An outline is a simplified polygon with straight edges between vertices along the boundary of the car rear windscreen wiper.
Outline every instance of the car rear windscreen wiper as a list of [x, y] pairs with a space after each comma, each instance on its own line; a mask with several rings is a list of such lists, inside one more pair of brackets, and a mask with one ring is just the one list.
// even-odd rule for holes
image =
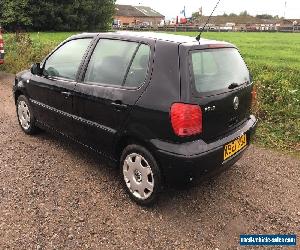
[[246, 83], [249, 83], [249, 81], [244, 81], [246, 82], [243, 82], [240, 84], [234, 82], [229, 85], [228, 88], [229, 89], [233, 89]]
[[239, 84], [237, 83], [231, 83], [228, 87], [228, 89], [233, 89], [239, 86]]

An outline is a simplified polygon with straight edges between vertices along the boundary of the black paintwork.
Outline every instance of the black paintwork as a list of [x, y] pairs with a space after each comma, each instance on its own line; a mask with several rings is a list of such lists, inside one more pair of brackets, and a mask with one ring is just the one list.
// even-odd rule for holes
[[[120, 151], [127, 141], [133, 140], [143, 144], [153, 153], [166, 176], [178, 176], [182, 178], [182, 173], [191, 174], [195, 168], [205, 171], [211, 166], [217, 166], [232, 163], [237, 160], [239, 156], [234, 157], [225, 163], [222, 161], [224, 145], [243, 133], [247, 133], [249, 140], [256, 124], [255, 116], [250, 116], [250, 108], [252, 84], [250, 84], [233, 89], [221, 94], [210, 96], [200, 96], [195, 94], [191, 82], [188, 54], [191, 49], [209, 49], [210, 45], [222, 44], [222, 47], [235, 47], [228, 43], [201, 39], [200, 44], [193, 38], [182, 36], [152, 33], [116, 32], [95, 34], [89, 33], [72, 36], [60, 45], [73, 39], [86, 38], [93, 39], [81, 62], [75, 81], [34, 75], [29, 71], [22, 72], [17, 75], [14, 90], [15, 98], [21, 94], [27, 96], [32, 104], [38, 125], [55, 130], [81, 143], [118, 162]], [[151, 53], [147, 78], [142, 86], [136, 89], [124, 88], [115, 86], [87, 84], [83, 82], [85, 71], [94, 48], [99, 40], [104, 38], [138, 42], [150, 45]], [[173, 102], [179, 102], [199, 104], [203, 111], [203, 131], [200, 135], [182, 138], [175, 135], [170, 122], [170, 108]], [[237, 111], [233, 111], [232, 104], [233, 96], [239, 96], [241, 101], [241, 108]], [[208, 113], [204, 112], [204, 108], [215, 104], [216, 110]], [[41, 65], [49, 58], [47, 56]]]

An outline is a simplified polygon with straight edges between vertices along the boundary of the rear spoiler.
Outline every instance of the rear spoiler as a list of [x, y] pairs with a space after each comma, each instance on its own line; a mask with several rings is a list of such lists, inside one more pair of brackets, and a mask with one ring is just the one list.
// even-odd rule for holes
[[4, 64], [4, 53], [5, 55], [4, 48], [4, 42], [2, 34], [2, 30], [0, 26], [0, 64]]

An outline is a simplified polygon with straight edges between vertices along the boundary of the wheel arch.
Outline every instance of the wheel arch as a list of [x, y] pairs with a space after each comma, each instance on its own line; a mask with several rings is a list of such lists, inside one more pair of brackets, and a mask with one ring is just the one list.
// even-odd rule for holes
[[162, 181], [165, 182], [165, 178], [166, 178], [164, 170], [164, 167], [162, 166], [160, 161], [158, 157], [157, 158], [156, 150], [155, 146], [149, 142], [145, 140], [144, 140], [138, 136], [129, 134], [125, 134], [120, 137], [119, 138], [115, 144], [114, 150], [115, 158], [117, 161], [117, 165], [119, 168], [120, 164], [120, 160], [122, 153], [126, 146], [130, 145], [131, 144], [136, 144], [142, 146], [150, 152], [156, 161], [160, 169], [162, 176]]
[[154, 148], [151, 144], [146, 142], [146, 141], [135, 135], [124, 134], [117, 140], [115, 144], [115, 148], [114, 153], [117, 160], [119, 160], [123, 151], [125, 147], [131, 144], [137, 144], [144, 147], [148, 150], [154, 155]]
[[14, 100], [16, 104], [17, 102], [17, 100], [20, 95], [26, 95], [23, 93], [25, 92], [19, 89], [17, 89], [14, 93]]

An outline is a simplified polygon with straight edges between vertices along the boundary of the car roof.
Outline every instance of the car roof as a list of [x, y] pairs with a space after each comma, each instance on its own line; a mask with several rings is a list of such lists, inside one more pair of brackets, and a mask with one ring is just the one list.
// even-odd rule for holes
[[[98, 35], [104, 35], [105, 37], [118, 38], [128, 39], [133, 38], [141, 38], [157, 40], [164, 41], [181, 44], [188, 45], [194, 45], [199, 44], [195, 37], [180, 35], [171, 34], [159, 32], [145, 32], [123, 31], [117, 31], [115, 32], [91, 33], [84, 33], [72, 36], [71, 38], [75, 38], [90, 37], [95, 37]], [[232, 44], [222, 41], [211, 40], [202, 38], [200, 40], [200, 44], [202, 45], [217, 44], [231, 45]]]

